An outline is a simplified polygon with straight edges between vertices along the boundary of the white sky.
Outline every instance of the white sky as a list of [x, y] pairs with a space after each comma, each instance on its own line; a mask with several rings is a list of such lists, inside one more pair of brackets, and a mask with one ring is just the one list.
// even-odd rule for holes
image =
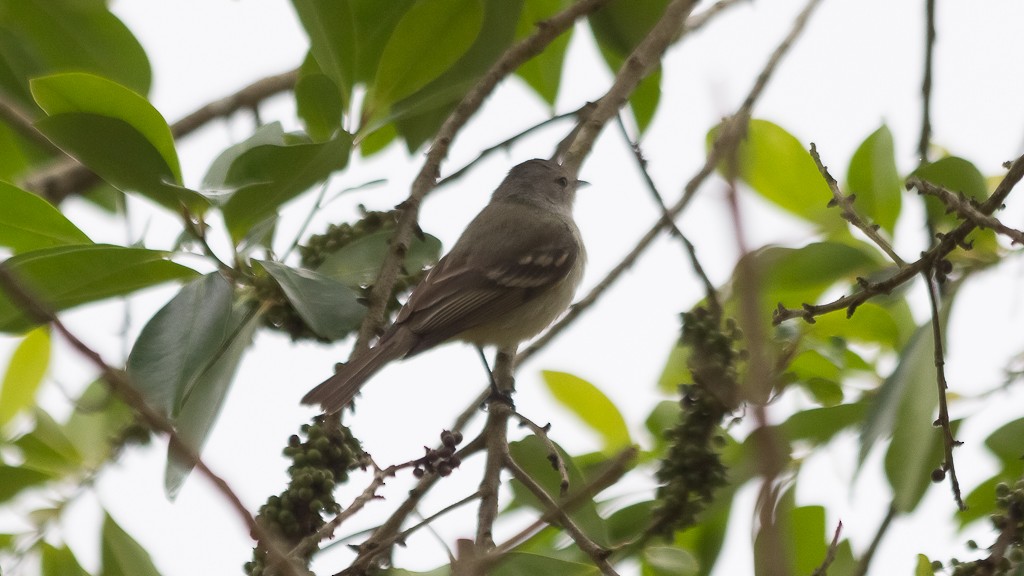
[[[840, 176], [857, 144], [885, 121], [895, 136], [900, 170], [912, 170], [919, 127], [924, 2], [826, 0], [772, 81], [754, 115], [777, 122], [807, 144], [813, 140], [835, 176]], [[551, 402], [539, 380], [540, 369], [565, 370], [592, 381], [621, 406], [637, 442], [648, 443], [642, 422], [660, 396], [654, 385], [678, 332], [678, 316], [702, 294], [677, 243], [662, 238], [591, 312], [519, 372], [517, 407], [538, 422], [554, 422], [552, 437], [572, 452], [596, 449], [599, 443]], [[295, 67], [305, 54], [306, 40], [288, 1], [160, 0], [119, 2], [111, 6], [142, 41], [154, 68], [153, 104], [171, 121], [260, 77]], [[934, 141], [993, 175], [1024, 146], [1024, 78], [1020, 73], [1024, 3], [1013, 0], [973, 2], [940, 1], [933, 109]], [[765, 0], [733, 9], [668, 54], [661, 107], [644, 145], [651, 172], [671, 204], [703, 158], [704, 134], [722, 116], [734, 110], [804, 2]], [[101, 476], [96, 496], [83, 495], [67, 514], [64, 534], [89, 568], [97, 568], [98, 501], [150, 551], [164, 575], [239, 573], [251, 546], [244, 526], [203, 478], [192, 476], [174, 504], [163, 499], [163, 443], [130, 452]], [[314, 412], [297, 400], [348, 353], [344, 346], [290, 345], [285, 337], [262, 333], [246, 359], [203, 456], [253, 511], [286, 483], [281, 446]], [[381, 465], [415, 458], [475, 395], [484, 382], [473, 349], [453, 344], [387, 369], [364, 390], [357, 414], [347, 420]], [[591, 258], [581, 294], [603, 276], [654, 222], [657, 215], [615, 130], [607, 130], [581, 174], [594, 184], [579, 196], [576, 215]], [[1020, 264], [1010, 261], [962, 294], [951, 332], [948, 378], [954, 391], [969, 396], [998, 384], [1007, 355], [1021, 349]], [[829, 532], [840, 518], [858, 553], [866, 547], [890, 500], [877, 453], [852, 486], [856, 441], [852, 435], [807, 459], [798, 492], [799, 504], [825, 504]], [[438, 193], [423, 207], [421, 224], [449, 247], [510, 166], [530, 157], [547, 156], [566, 128], [558, 126], [491, 158], [459, 183]], [[919, 552], [936, 559], [968, 556], [961, 547], [969, 536], [952, 533], [954, 505], [946, 483], [930, 491], [915, 517], [896, 520], [871, 574], [910, 574]], [[516, 81], [506, 82], [456, 141], [445, 174], [475, 156], [476, 152], [542, 119], [548, 111]], [[681, 220], [715, 284], [727, 280], [736, 257], [721, 188], [711, 183]], [[954, 416], [985, 410], [988, 417], [963, 428], [957, 463], [965, 493], [995, 470], [980, 443], [988, 433], [1015, 415], [1023, 399], [1020, 391], [983, 405], [956, 405]], [[404, 197], [420, 162], [395, 146], [368, 161], [356, 160], [334, 189], [384, 177], [389, 184], [363, 192], [358, 200], [373, 209], [387, 209]], [[578, 29], [571, 45], [559, 112], [599, 96], [611, 81], [588, 35]], [[242, 114], [208, 127], [178, 144], [187, 185], [197, 185], [216, 152], [250, 134], [252, 119]], [[119, 337], [121, 306], [114, 302], [64, 315], [70, 326], [115, 365], [124, 359]], [[749, 244], [807, 242], [812, 232], [748, 195], [744, 200]], [[737, 498], [728, 546], [715, 574], [752, 574], [749, 540], [754, 493], [748, 488]], [[144, 232], [147, 245], [166, 248], [174, 240], [175, 224], [141, 203], [133, 206], [133, 239]], [[420, 508], [425, 514], [476, 490], [479, 458], [465, 464]], [[397, 555], [400, 566], [424, 570], [445, 562], [444, 549], [423, 530]], [[85, 205], [70, 202], [71, 218], [97, 241], [124, 242], [125, 232]], [[69, 390], [78, 390], [91, 379], [91, 370], [63, 346], [54, 360], [54, 378]], [[914, 198], [908, 196], [899, 232], [910, 241], [897, 247], [907, 256], [921, 249]], [[153, 290], [132, 307], [133, 335], [176, 288]], [[387, 512], [404, 496], [409, 478], [399, 477], [359, 517], [368, 525], [373, 511]], [[297, 128], [291, 96], [279, 97], [262, 108], [263, 120], [284, 120], [286, 128]], [[436, 525], [447, 544], [472, 533], [468, 517], [453, 514]], [[310, 229], [353, 215], [344, 201], [333, 204]], [[323, 574], [347, 565], [348, 551], [337, 551], [313, 566]], [[651, 484], [641, 479], [615, 491], [628, 501], [643, 498]], [[55, 386], [46, 387], [41, 402], [60, 414], [68, 404]], [[451, 376], [444, 391], [417, 385], [423, 374]], [[1004, 219], [1019, 228], [1024, 203], [1012, 196]], [[359, 475], [338, 496], [344, 506], [368, 481]], [[303, 199], [286, 216], [294, 229], [310, 203]], [[520, 524], [503, 524], [497, 534], [512, 534]], [[982, 529], [975, 536], [982, 545], [993, 539]], [[785, 408], [772, 407], [769, 414], [781, 421]], [[6, 337], [0, 343], [6, 352], [16, 342]], [[810, 405], [798, 398], [790, 406]]]

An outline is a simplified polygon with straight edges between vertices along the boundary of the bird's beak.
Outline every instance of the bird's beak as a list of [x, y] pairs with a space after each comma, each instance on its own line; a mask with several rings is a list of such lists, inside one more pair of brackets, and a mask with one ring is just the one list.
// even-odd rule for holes
[[590, 182], [582, 180], [577, 180], [576, 183], [576, 188], [579, 189], [585, 187], [590, 186]]

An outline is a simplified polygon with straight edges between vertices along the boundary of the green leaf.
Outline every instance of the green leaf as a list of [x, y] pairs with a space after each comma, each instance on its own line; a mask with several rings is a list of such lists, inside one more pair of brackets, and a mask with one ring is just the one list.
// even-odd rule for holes
[[301, 143], [289, 145], [263, 145], [247, 149], [234, 159], [226, 173], [225, 185], [241, 185], [222, 206], [222, 212], [233, 240], [240, 241], [252, 227], [275, 213], [277, 209], [315, 184], [326, 179], [333, 172], [347, 166], [352, 143], [351, 135], [339, 131], [331, 140], [321, 143]]
[[183, 205], [196, 214], [202, 214], [207, 208], [210, 202], [197, 192], [175, 184], [173, 175], [164, 160], [139, 132], [122, 120], [86, 113], [70, 113], [43, 118], [36, 123], [37, 128], [60, 147], [71, 154], [110, 184], [123, 192], [137, 193], [179, 215]]
[[853, 403], [817, 408], [806, 409], [795, 413], [779, 426], [779, 429], [790, 442], [803, 441], [809, 441], [816, 445], [825, 444], [834, 438], [836, 434], [846, 429], [859, 425], [864, 419], [867, 409], [866, 403], [862, 402]]
[[556, 574], [560, 576], [597, 576], [601, 574], [600, 570], [591, 564], [575, 562], [538, 554], [522, 552], [511, 552], [503, 555], [502, 560], [491, 573], [495, 576], [534, 576], [542, 574]]
[[111, 391], [105, 382], [97, 380], [90, 384], [75, 403], [75, 409], [65, 426], [66, 435], [81, 457], [82, 465], [88, 468], [95, 468], [107, 461], [113, 454], [114, 447], [113, 442], [119, 441], [126, 427], [133, 425], [136, 421], [133, 410]]
[[[538, 55], [522, 64], [516, 72], [549, 106], [554, 107], [558, 93], [567, 47], [572, 36], [572, 28], [552, 42]], [[537, 29], [536, 24], [554, 15], [566, 7], [567, 3], [563, 0], [525, 0], [522, 12], [517, 24], [515, 38], [520, 40], [533, 34]]]
[[341, 128], [343, 104], [338, 86], [327, 76], [321, 73], [301, 75], [294, 89], [298, 115], [303, 120], [306, 130], [315, 142], [321, 142], [329, 140], [337, 130]]
[[32, 79], [31, 85], [32, 93], [39, 106], [51, 117], [67, 114], [89, 114], [122, 121], [138, 132], [148, 144], [155, 148], [169, 169], [175, 184], [181, 184], [181, 173], [172, 135], [164, 118], [143, 96], [113, 81], [87, 73], [73, 72]]
[[1024, 437], [1024, 417], [1007, 423], [990, 434], [985, 441], [986, 446], [999, 460], [1000, 468], [996, 474], [980, 484], [968, 494], [964, 501], [968, 509], [957, 513], [961, 527], [978, 519], [987, 518], [989, 514], [995, 512], [996, 502], [995, 490], [997, 485], [1002, 482], [1012, 486], [1024, 473], [1024, 451], [1019, 440]]
[[892, 135], [887, 126], [883, 125], [866, 139], [855, 152], [850, 162], [847, 176], [848, 188], [847, 193], [856, 194], [855, 210], [893, 235], [896, 221], [901, 209], [902, 183], [896, 167], [894, 145]]
[[[403, 15], [383, 50], [371, 94], [371, 98], [378, 114], [384, 112], [394, 103], [412, 94], [439, 76], [463, 56], [473, 44], [481, 29], [484, 15], [484, 7], [481, 0], [419, 0]], [[423, 54], [430, 54], [430, 58], [422, 58]]]
[[[107, 245], [87, 245], [55, 247], [23, 253], [6, 260], [3, 265], [35, 299], [57, 311], [67, 309], [82, 304], [131, 293], [140, 289], [173, 280], [188, 278], [195, 275], [194, 270], [166, 260], [166, 252]], [[35, 325], [35, 321], [25, 316], [18, 305], [0, 289], [0, 332], [22, 332]]]
[[664, 546], [649, 546], [643, 549], [641, 560], [644, 576], [687, 576], [699, 574], [699, 566], [693, 555], [687, 551], [679, 548]]
[[0, 213], [0, 246], [10, 247], [15, 253], [54, 246], [73, 244], [90, 244], [91, 240], [52, 205], [37, 195], [0, 181], [0, 205], [3, 209]]
[[[892, 438], [885, 459], [886, 474], [894, 493], [893, 505], [900, 512], [911, 512], [920, 501], [931, 482], [931, 473], [942, 461], [942, 447], [941, 432], [932, 425], [938, 401], [934, 359], [934, 350], [931, 324], [927, 323], [921, 326], [901, 353], [897, 367], [884, 383], [871, 404], [862, 434], [860, 459], [862, 463], [874, 441], [891, 432]], [[941, 316], [943, 325], [948, 318], [949, 304], [943, 307]]]
[[[512, 43], [524, 0], [484, 1], [484, 19], [477, 38], [462, 57], [443, 73], [415, 93], [393, 105], [389, 116], [406, 142], [408, 150], [416, 150], [424, 142], [433, 138], [440, 126], [457, 104], [479, 79]], [[375, 130], [378, 123], [373, 123], [368, 127]], [[373, 102], [367, 101], [366, 105], [372, 107]]]
[[[826, 555], [828, 546], [824, 539], [825, 529], [825, 509], [820, 506], [795, 506], [793, 490], [789, 489], [779, 500], [774, 509], [775, 525], [783, 547], [782, 558], [788, 563], [785, 572], [791, 574], [810, 574], [819, 566]], [[754, 553], [755, 575], [772, 574], [767, 568], [776, 551], [769, 548], [769, 541], [764, 537], [766, 528], [762, 527], [755, 538]]]
[[309, 270], [293, 268], [277, 262], [253, 260], [258, 263], [276, 280], [295, 309], [309, 327], [320, 336], [329, 340], [341, 339], [356, 329], [366, 313], [366, 307], [358, 301], [362, 297], [345, 284], [317, 272]]
[[[749, 254], [745, 258], [753, 259], [759, 278], [761, 289], [762, 317], [767, 322], [773, 309], [780, 303], [792, 307], [815, 302], [825, 290], [841, 282], [853, 282], [855, 277], [865, 275], [878, 265], [877, 252], [865, 244], [851, 244], [835, 242], [817, 242], [798, 248], [768, 247]], [[746, 286], [750, 283], [742, 274], [748, 267], [736, 266], [737, 274], [731, 282], [735, 286]]]
[[[376, 279], [380, 266], [388, 251], [390, 238], [392, 234], [392, 230], [382, 230], [362, 237], [346, 245], [326, 258], [317, 269], [320, 274], [339, 281], [353, 288], [372, 284]], [[436, 262], [440, 254], [441, 246], [440, 240], [428, 234], [421, 238], [413, 238], [402, 267], [410, 271], [420, 270], [427, 266]]]
[[[826, 207], [833, 196], [808, 152], [800, 141], [777, 125], [764, 120], [752, 119], [749, 124], [746, 138], [739, 145], [736, 157], [737, 163], [737, 175], [757, 193], [777, 206], [826, 229], [836, 229], [844, 225], [838, 211]], [[708, 134], [707, 143], [710, 148], [721, 128], [715, 127]], [[722, 170], [729, 170], [723, 163]]]
[[399, 21], [412, 4], [414, 0], [390, 0], [384, 3], [377, 0], [293, 0], [293, 4], [310, 39], [311, 53], [325, 74], [331, 78], [343, 92], [346, 101], [353, 86], [359, 83], [372, 82], [383, 50]]
[[0, 386], [0, 428], [18, 413], [33, 403], [36, 391], [41, 383], [49, 365], [51, 346], [48, 327], [40, 327], [28, 333], [17, 347], [12, 355]]
[[7, 502], [23, 490], [34, 487], [47, 481], [54, 477], [51, 473], [28, 468], [0, 465], [0, 503]]
[[917, 562], [914, 571], [914, 576], [934, 576], [935, 570], [933, 569], [931, 560], [925, 554], [917, 554]]
[[680, 385], [692, 383], [692, 376], [688, 365], [690, 354], [690, 348], [684, 346], [677, 342], [670, 351], [664, 367], [658, 381], [658, 388], [662, 391], [670, 394], [674, 394]]
[[604, 441], [603, 452], [608, 455], [616, 453], [620, 449], [632, 444], [628, 429], [624, 419], [618, 409], [605, 394], [592, 384], [574, 375], [553, 371], [543, 371], [542, 376], [549, 390], [558, 402], [571, 411], [585, 424], [600, 435]]
[[674, 427], [679, 420], [681, 408], [678, 401], [663, 400], [656, 405], [645, 421], [645, 427], [650, 433], [654, 441], [653, 451], [657, 454], [663, 454], [667, 448], [666, 432]]
[[35, 426], [32, 431], [18, 438], [14, 443], [21, 451], [24, 460], [23, 467], [51, 474], [57, 477], [79, 471], [82, 461], [81, 456], [77, 451], [65, 430], [46, 413], [41, 410], [35, 410]]
[[[191, 389], [186, 390], [180, 408], [175, 416], [175, 424], [179, 438], [196, 452], [200, 452], [221, 409], [243, 354], [251, 342], [256, 329], [260, 324], [260, 315], [246, 302], [236, 302], [221, 346], [216, 350], [216, 354], [203, 366], [203, 371], [195, 379]], [[176, 496], [194, 465], [180, 456], [169, 447], [167, 468], [165, 472], [165, 492], [172, 499]]]
[[894, 298], [887, 302], [867, 302], [858, 306], [854, 315], [848, 318], [843, 314], [827, 314], [816, 318], [815, 324], [805, 327], [807, 333], [823, 340], [831, 338], [841, 338], [848, 341], [865, 344], [879, 344], [892, 351], [900, 350], [907, 342], [916, 328], [909, 306], [904, 298]]
[[151, 80], [150, 66], [144, 50], [132, 33], [108, 8], [106, 2], [71, 0], [48, 0], [44, 2], [0, 2], [0, 21], [3, 25], [0, 35], [0, 69], [8, 69], [15, 78], [0, 81], [24, 106], [31, 103], [28, 93], [27, 79], [68, 70], [86, 71], [109, 78], [144, 94], [148, 92]]
[[108, 512], [104, 518], [102, 530], [101, 555], [102, 567], [101, 572], [102, 576], [159, 576], [159, 573], [152, 561], [148, 552], [113, 520]]
[[57, 548], [44, 541], [41, 544], [41, 572], [43, 576], [89, 576], [88, 572], [84, 570], [78, 562], [73, 553], [66, 545], [59, 548]]
[[[541, 486], [554, 502], [563, 502], [560, 486], [561, 480], [557, 471], [552, 465], [548, 445], [535, 436], [528, 436], [522, 440], [509, 443], [510, 454], [516, 463], [535, 481]], [[601, 545], [606, 545], [608, 541], [607, 532], [604, 521], [598, 513], [596, 505], [592, 499], [587, 499], [568, 514], [587, 536]], [[556, 446], [560, 457], [566, 468], [569, 480], [569, 488], [565, 498], [570, 499], [586, 486], [586, 481], [572, 457]], [[517, 480], [512, 480], [511, 485], [517, 504], [526, 504], [544, 513], [548, 510], [537, 497]]]
[[221, 354], [234, 327], [232, 302], [234, 293], [232, 285], [218, 273], [211, 273], [197, 278], [188, 284], [150, 319], [137, 338], [128, 358], [126, 368], [128, 376], [150, 406], [166, 415], [177, 414], [186, 395]]
[[[634, 49], [660, 19], [668, 4], [668, 0], [648, 0], [641, 2], [629, 0], [613, 0], [588, 16], [590, 26], [601, 53], [613, 74], [617, 73]], [[660, 97], [661, 71], [657, 70], [642, 80], [630, 98], [630, 105], [638, 126], [643, 133], [652, 119]]]

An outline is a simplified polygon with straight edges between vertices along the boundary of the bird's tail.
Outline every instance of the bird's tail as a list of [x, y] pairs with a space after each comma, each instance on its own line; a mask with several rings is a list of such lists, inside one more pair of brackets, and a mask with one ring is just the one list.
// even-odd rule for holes
[[326, 414], [338, 412], [351, 402], [366, 381], [390, 361], [403, 357], [411, 350], [416, 340], [415, 336], [406, 329], [401, 329], [385, 336], [377, 345], [338, 369], [335, 374], [308, 392], [300, 401], [305, 404], [320, 404]]

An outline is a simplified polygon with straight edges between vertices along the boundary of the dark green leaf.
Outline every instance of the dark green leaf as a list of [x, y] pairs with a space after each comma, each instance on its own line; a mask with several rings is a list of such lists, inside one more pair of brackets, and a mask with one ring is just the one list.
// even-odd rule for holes
[[[516, 72], [549, 106], [554, 106], [558, 93], [567, 46], [572, 35], [572, 28], [548, 45], [542, 53], [521, 65]], [[536, 32], [536, 25], [564, 9], [567, 3], [563, 0], [525, 0], [521, 16], [519, 18], [515, 36], [517, 40], [525, 38]]]
[[[960, 157], [950, 156], [918, 168], [912, 175], [958, 194], [963, 194], [966, 199], [981, 202], [987, 198], [988, 190], [985, 178], [971, 162]], [[997, 248], [996, 235], [991, 229], [973, 231], [969, 238], [973, 243], [974, 249], [970, 251], [956, 251], [951, 256], [956, 259], [992, 259]], [[929, 220], [939, 232], [946, 232], [960, 223], [956, 215], [948, 212], [948, 207], [937, 198], [925, 195], [924, 200]]]
[[432, 139], [444, 120], [468, 91], [511, 44], [524, 0], [484, 1], [484, 19], [480, 31], [472, 45], [459, 60], [438, 77], [413, 94], [392, 106], [390, 115], [410, 150], [415, 150], [425, 141]]
[[[140, 289], [173, 280], [185, 279], [196, 274], [193, 270], [167, 260], [165, 252], [106, 245], [86, 245], [48, 248], [20, 254], [9, 259], [3, 264], [37, 300], [56, 310], [61, 310], [82, 304], [116, 296], [128, 294]], [[0, 332], [21, 332], [31, 327], [36, 323], [26, 317], [6, 293], [0, 292]]]
[[48, 327], [40, 327], [28, 333], [12, 354], [0, 386], [0, 428], [14, 416], [34, 402], [35, 394], [49, 366], [51, 346]]
[[107, 182], [123, 192], [138, 193], [178, 214], [183, 205], [196, 214], [204, 213], [210, 202], [197, 192], [175, 184], [175, 177], [156, 149], [134, 128], [122, 120], [89, 113], [69, 113], [52, 116], [39, 120], [36, 125], [48, 138], [92, 170]]
[[[755, 119], [750, 121], [746, 138], [741, 142], [736, 155], [738, 176], [761, 196], [780, 207], [825, 229], [839, 229], [843, 223], [838, 211], [826, 206], [833, 196], [807, 150], [800, 141], [780, 127], [768, 121]], [[707, 140], [709, 147], [719, 132], [719, 126], [709, 132]]]
[[[196, 452], [200, 452], [220, 411], [243, 354], [251, 342], [256, 329], [259, 325], [259, 315], [247, 302], [235, 302], [228, 328], [223, 334], [224, 339], [214, 355], [203, 367], [203, 371], [194, 379], [191, 389], [186, 390], [179, 410], [175, 416], [175, 424], [179, 438]], [[181, 457], [169, 447], [167, 468], [165, 474], [165, 491], [171, 499], [177, 494], [193, 467], [193, 463]]]
[[[402, 17], [383, 50], [371, 94], [375, 114], [383, 114], [396, 102], [412, 94], [439, 76], [461, 58], [473, 44], [481, 30], [485, 10], [481, 0], [422, 0], [413, 5]], [[430, 54], [430, 58], [423, 58], [422, 54]]]
[[[365, 236], [346, 245], [326, 258], [317, 269], [320, 274], [342, 282], [353, 288], [372, 284], [376, 279], [381, 263], [388, 251], [389, 241], [392, 234], [391, 230], [383, 230]], [[436, 262], [440, 253], [441, 243], [435, 236], [425, 235], [424, 239], [414, 238], [407, 253], [403, 268], [409, 271], [416, 271]]]
[[616, 511], [607, 517], [606, 525], [611, 546], [619, 546], [636, 541], [638, 537], [642, 536], [649, 526], [652, 513], [657, 504], [655, 501], [643, 501], [625, 507]]
[[851, 159], [847, 176], [848, 188], [845, 192], [856, 194], [855, 211], [892, 234], [901, 209], [902, 183], [896, 168], [894, 145], [891, 133], [884, 124], [866, 139], [858, 148]]
[[102, 529], [101, 556], [103, 576], [160, 576], [151, 559], [148, 552], [113, 520], [110, 515], [106, 513]]
[[347, 164], [352, 143], [351, 135], [339, 131], [332, 140], [322, 143], [303, 143], [281, 146], [272, 145], [256, 146], [245, 151], [232, 161], [226, 177], [226, 184], [245, 184], [231, 195], [221, 208], [232, 237], [236, 242], [244, 237], [251, 228], [272, 214], [281, 206], [318, 182], [325, 180], [333, 171], [343, 169]]
[[91, 240], [54, 207], [39, 196], [26, 191], [4, 182], [0, 182], [0, 205], [3, 209], [0, 213], [0, 246], [10, 247], [15, 253], [54, 246], [73, 244], [90, 244]]
[[78, 562], [73, 553], [66, 545], [59, 548], [57, 548], [44, 541], [41, 545], [42, 550], [41, 557], [42, 576], [89, 576], [88, 572], [84, 570]]
[[279, 121], [262, 126], [246, 139], [223, 150], [213, 162], [203, 178], [202, 187], [209, 194], [215, 196], [219, 193], [226, 193], [245, 185], [251, 184], [261, 181], [253, 176], [244, 174], [240, 169], [232, 170], [233, 164], [244, 154], [255, 148], [263, 146], [286, 146], [286, 135]]
[[625, 421], [618, 409], [605, 394], [592, 384], [576, 376], [561, 372], [543, 371], [542, 376], [548, 389], [558, 402], [571, 411], [585, 424], [600, 435], [604, 441], [603, 452], [610, 455], [632, 443]]
[[502, 560], [491, 573], [495, 576], [532, 576], [543, 575], [574, 576], [598, 576], [602, 573], [595, 565], [568, 561], [544, 555], [521, 552], [511, 552], [503, 555]]
[[391, 37], [398, 22], [412, 4], [414, 0], [390, 0], [384, 3], [377, 0], [293, 0], [293, 4], [310, 38], [311, 52], [321, 68], [342, 90], [346, 101], [353, 86], [358, 83], [372, 83], [385, 45]]
[[295, 309], [310, 328], [320, 336], [329, 340], [334, 340], [342, 338], [358, 327], [367, 310], [359, 301], [360, 295], [343, 283], [314, 271], [292, 268], [277, 262], [255, 260], [276, 280]]
[[39, 485], [49, 480], [53, 477], [50, 473], [22, 467], [17, 467], [4, 465], [0, 465], [0, 503], [7, 502], [23, 490]]
[[314, 141], [322, 142], [330, 139], [336, 131], [341, 128], [342, 110], [343, 105], [338, 87], [329, 77], [323, 74], [301, 75], [295, 87], [295, 95], [297, 106], [297, 113], [304, 123], [307, 131]]
[[212, 363], [217, 360], [234, 326], [232, 308], [233, 286], [218, 273], [212, 273], [195, 279], [183, 287], [179, 293], [150, 319], [137, 338], [127, 361], [127, 373], [150, 406], [167, 415], [176, 414], [180, 408], [184, 398]]
[[175, 184], [181, 184], [181, 174], [173, 138], [166, 122], [160, 114], [143, 96], [110, 80], [86, 73], [66, 73], [33, 79], [31, 83], [32, 94], [39, 106], [50, 116], [84, 113], [120, 120], [133, 128], [158, 152], [168, 168]]
[[0, 3], [0, 67], [16, 71], [16, 78], [4, 79], [0, 74], [0, 82], [25, 105], [30, 104], [27, 89], [27, 79], [68, 70], [86, 71], [109, 78], [142, 94], [147, 93], [150, 86], [151, 72], [148, 60], [142, 47], [124, 24], [109, 11], [106, 2], [85, 2], [78, 0], [48, 0], [44, 2], [27, 2], [17, 1]]
[[[559, 475], [549, 459], [550, 454], [548, 446], [535, 436], [528, 436], [522, 440], [509, 443], [510, 452], [514, 460], [533, 479], [542, 486], [551, 499], [558, 503], [562, 500]], [[597, 543], [605, 545], [608, 540], [606, 527], [593, 501], [589, 499], [568, 514], [584, 533]], [[566, 467], [569, 479], [569, 489], [566, 497], [570, 498], [585, 487], [586, 481], [572, 458], [559, 448], [559, 455]], [[513, 480], [511, 484], [516, 502], [523, 503], [543, 512], [548, 510], [535, 495], [518, 481]]]

